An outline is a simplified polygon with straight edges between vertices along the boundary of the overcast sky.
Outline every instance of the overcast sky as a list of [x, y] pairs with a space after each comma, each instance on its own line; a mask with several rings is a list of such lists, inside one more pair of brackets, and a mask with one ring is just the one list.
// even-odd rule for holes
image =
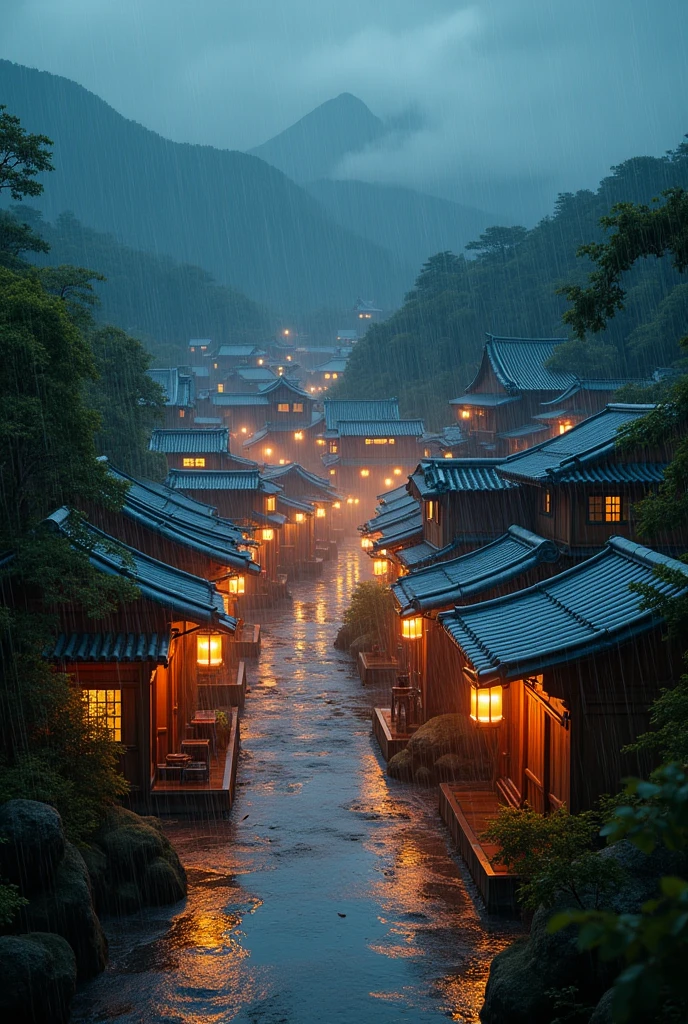
[[688, 130], [688, 0], [333, 0], [1, 0], [0, 56], [69, 77], [97, 93], [123, 114], [175, 140], [247, 149], [265, 140], [320, 103], [346, 90], [358, 96], [380, 117], [392, 117], [412, 108], [424, 127], [387, 150], [351, 158], [341, 175], [411, 184], [458, 181], [465, 185], [467, 200], [495, 208], [515, 187], [546, 213], [558, 191], [594, 186], [611, 165], [635, 154], [659, 154], [677, 144]]

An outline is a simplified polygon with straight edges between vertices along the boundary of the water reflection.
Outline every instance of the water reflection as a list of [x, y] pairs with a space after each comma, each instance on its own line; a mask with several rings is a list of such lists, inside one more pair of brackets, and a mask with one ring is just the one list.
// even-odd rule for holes
[[286, 607], [265, 625], [261, 661], [251, 669], [251, 691], [242, 725], [242, 749], [237, 800], [230, 821], [171, 822], [168, 830], [190, 871], [190, 894], [185, 906], [152, 911], [121, 922], [108, 922], [112, 957], [108, 971], [85, 988], [77, 998], [74, 1019], [81, 1022], [244, 1022], [254, 1024], [310, 1024], [317, 1021], [431, 1024], [445, 1019], [475, 1023], [491, 956], [509, 940], [503, 923], [481, 919], [457, 861], [451, 856], [433, 792], [415, 790], [387, 780], [372, 744], [369, 720], [371, 695], [360, 686], [349, 661], [332, 649], [334, 634], [355, 582], [370, 575], [367, 561], [353, 541], [343, 552], [339, 568], [331, 567], [321, 580], [295, 584], [293, 608]]

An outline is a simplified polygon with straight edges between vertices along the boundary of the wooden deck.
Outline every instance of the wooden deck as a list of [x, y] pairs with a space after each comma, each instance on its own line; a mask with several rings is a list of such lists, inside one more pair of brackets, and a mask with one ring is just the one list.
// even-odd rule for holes
[[243, 624], [236, 632], [232, 641], [232, 650], [236, 657], [249, 659], [258, 657], [261, 645], [261, 628], [259, 624]]
[[512, 915], [516, 913], [515, 893], [518, 879], [501, 865], [494, 865], [491, 860], [497, 848], [489, 844], [482, 843], [479, 838], [489, 822], [496, 816], [499, 806], [497, 794], [483, 783], [464, 784], [460, 787], [450, 784], [440, 784], [439, 811], [453, 838], [482, 896], [489, 913]]
[[396, 682], [397, 666], [397, 660], [388, 655], [369, 652], [360, 652], [358, 656], [358, 670], [362, 685], [391, 686]]
[[217, 757], [211, 759], [209, 782], [189, 782], [185, 783], [156, 779], [151, 790], [151, 801], [154, 813], [161, 815], [187, 815], [195, 817], [216, 816], [230, 810], [234, 801], [239, 747], [239, 717], [238, 710], [234, 709], [229, 712], [231, 716], [230, 738], [226, 750], [219, 752]]
[[221, 679], [198, 683], [198, 707], [203, 710], [227, 710], [233, 707], [243, 708], [245, 701], [247, 678], [245, 663], [242, 659], [238, 664], [235, 675], [230, 676], [228, 671], [226, 676]]
[[373, 733], [380, 747], [383, 756], [386, 762], [397, 753], [405, 748], [415, 729], [414, 727], [408, 732], [403, 733], [397, 732], [391, 721], [391, 709], [375, 707], [372, 715]]

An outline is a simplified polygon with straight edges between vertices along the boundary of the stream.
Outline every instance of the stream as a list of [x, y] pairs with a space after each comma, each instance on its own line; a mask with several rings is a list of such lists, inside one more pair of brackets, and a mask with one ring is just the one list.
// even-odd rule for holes
[[469, 878], [438, 815], [436, 793], [389, 780], [370, 730], [371, 708], [383, 695], [362, 688], [351, 659], [331, 646], [354, 584], [371, 576], [369, 561], [352, 538], [340, 547], [339, 563], [325, 563], [322, 578], [292, 584], [293, 601], [264, 617], [262, 656], [248, 665], [250, 689], [241, 723], [241, 750], [236, 801], [227, 821], [169, 821], [165, 828], [187, 868], [190, 894], [184, 904], [103, 921], [110, 943], [110, 962], [105, 973], [81, 988], [73, 1004], [73, 1022], [114, 1021], [124, 1024], [349, 1024], [456, 1021], [477, 1022], [490, 960], [515, 936], [514, 924], [485, 916]]

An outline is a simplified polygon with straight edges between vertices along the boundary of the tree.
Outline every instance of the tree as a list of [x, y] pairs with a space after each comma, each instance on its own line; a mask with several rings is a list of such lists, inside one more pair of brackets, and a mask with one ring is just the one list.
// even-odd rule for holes
[[30, 252], [37, 253], [47, 253], [50, 248], [49, 244], [31, 229], [29, 225], [21, 222], [14, 216], [5, 211], [0, 211], [0, 266], [15, 270], [26, 269], [29, 265], [22, 257], [24, 253]]
[[4, 105], [0, 105], [0, 192], [7, 190], [15, 201], [20, 201], [26, 196], [36, 197], [42, 193], [43, 185], [35, 180], [37, 173], [54, 170], [51, 160], [52, 153], [48, 149], [53, 143], [47, 136], [27, 133], [22, 127], [19, 117], [8, 114]]
[[506, 227], [500, 226], [490, 226], [477, 239], [466, 244], [465, 249], [469, 251], [474, 251], [478, 254], [477, 259], [484, 262], [497, 261], [505, 261], [511, 257], [525, 240], [528, 234], [527, 228], [520, 226]]

